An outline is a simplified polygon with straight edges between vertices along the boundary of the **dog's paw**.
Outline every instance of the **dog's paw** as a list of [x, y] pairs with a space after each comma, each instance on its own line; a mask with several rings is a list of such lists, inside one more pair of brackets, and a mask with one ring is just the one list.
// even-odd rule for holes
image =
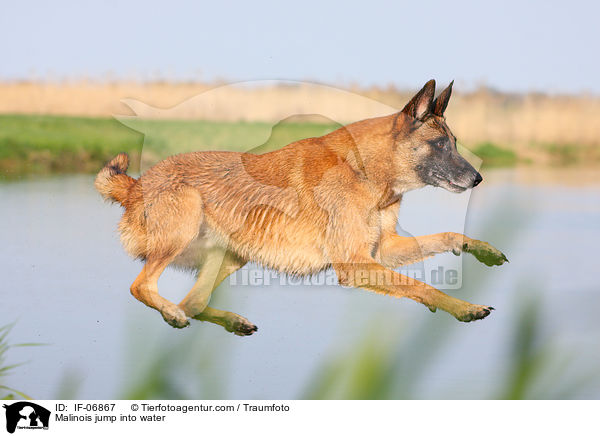
[[161, 313], [165, 321], [170, 325], [175, 328], [179, 328], [179, 329], [187, 327], [189, 325], [189, 321], [183, 310], [181, 310], [176, 304], [171, 306], [165, 306], [161, 308]]
[[463, 244], [462, 251], [470, 253], [478, 260], [488, 266], [501, 265], [508, 261], [505, 255], [487, 242], [476, 240], [471, 240]]
[[455, 318], [463, 322], [470, 322], [476, 320], [482, 319], [488, 316], [494, 308], [490, 306], [474, 305], [470, 305], [465, 311], [459, 314], [454, 314]]
[[258, 330], [257, 326], [250, 323], [246, 324], [243, 324], [237, 327], [233, 334], [235, 334], [239, 336], [249, 336], [251, 335]]
[[228, 324], [226, 328], [228, 331], [232, 332], [236, 335], [241, 336], [249, 336], [258, 330], [258, 327], [250, 322], [245, 318], [238, 315], [235, 319], [231, 320]]

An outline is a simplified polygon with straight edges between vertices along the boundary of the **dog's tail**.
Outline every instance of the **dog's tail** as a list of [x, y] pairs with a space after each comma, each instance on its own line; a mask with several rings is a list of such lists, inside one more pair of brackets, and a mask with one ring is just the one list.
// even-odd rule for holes
[[138, 181], [126, 174], [129, 163], [129, 156], [125, 153], [120, 153], [104, 166], [95, 179], [95, 186], [104, 199], [111, 201], [118, 202], [123, 205], [128, 196], [129, 190]]

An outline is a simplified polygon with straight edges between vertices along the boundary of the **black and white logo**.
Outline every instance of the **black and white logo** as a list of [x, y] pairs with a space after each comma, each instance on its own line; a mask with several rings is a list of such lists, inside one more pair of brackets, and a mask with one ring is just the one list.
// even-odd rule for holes
[[34, 403], [25, 401], [20, 401], [8, 405], [4, 405], [6, 416], [6, 430], [10, 433], [14, 433], [16, 429], [48, 429], [49, 421], [51, 412], [45, 408]]

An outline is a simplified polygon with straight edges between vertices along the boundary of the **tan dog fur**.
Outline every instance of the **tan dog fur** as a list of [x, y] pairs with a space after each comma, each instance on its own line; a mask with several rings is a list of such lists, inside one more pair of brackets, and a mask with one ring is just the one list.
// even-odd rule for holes
[[[443, 109], [436, 116], [431, 86], [430, 81], [402, 112], [350, 124], [321, 137], [300, 140], [273, 152], [260, 155], [232, 152], [199, 152], [176, 155], [161, 161], [136, 180], [125, 174], [128, 164], [127, 154], [119, 154], [97, 176], [96, 187], [105, 198], [121, 203], [125, 209], [119, 228], [123, 245], [130, 255], [144, 260], [145, 265], [131, 287], [132, 296], [161, 313], [170, 326], [181, 328], [188, 325], [188, 317], [218, 324], [239, 335], [251, 335], [257, 328], [242, 316], [208, 307], [210, 294], [227, 276], [251, 261], [286, 274], [309, 275], [334, 267], [340, 283], [398, 297], [407, 297], [424, 304], [434, 312], [438, 307], [464, 322], [486, 317], [492, 308], [468, 303], [449, 296], [426, 284], [401, 275], [391, 270], [401, 265], [418, 262], [436, 253], [470, 251], [487, 264], [501, 264], [507, 258], [488, 244], [454, 233], [444, 233], [414, 238], [399, 236], [395, 230], [402, 194], [425, 185], [416, 169], [430, 154], [426, 140], [440, 135]], [[158, 295], [157, 283], [160, 275], [169, 264], [197, 271], [199, 280], [178, 306]], [[421, 122], [411, 117], [424, 109], [430, 116]]]

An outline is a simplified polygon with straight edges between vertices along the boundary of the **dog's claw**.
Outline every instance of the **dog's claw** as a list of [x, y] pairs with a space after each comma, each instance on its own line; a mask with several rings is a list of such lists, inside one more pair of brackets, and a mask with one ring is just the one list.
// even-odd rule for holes
[[238, 315], [236, 319], [232, 320], [227, 324], [229, 324], [225, 329], [231, 332], [238, 336], [250, 336], [258, 330], [258, 327], [250, 322], [246, 319]]
[[489, 306], [472, 305], [472, 306], [468, 312], [458, 315], [454, 315], [458, 320], [464, 322], [469, 322], [485, 318], [490, 314], [492, 310], [496, 310], [493, 307]]
[[258, 330], [257, 326], [252, 324], [248, 325], [244, 324], [244, 325], [238, 327], [238, 329], [234, 331], [234, 334], [240, 336], [249, 336], [251, 335]]

